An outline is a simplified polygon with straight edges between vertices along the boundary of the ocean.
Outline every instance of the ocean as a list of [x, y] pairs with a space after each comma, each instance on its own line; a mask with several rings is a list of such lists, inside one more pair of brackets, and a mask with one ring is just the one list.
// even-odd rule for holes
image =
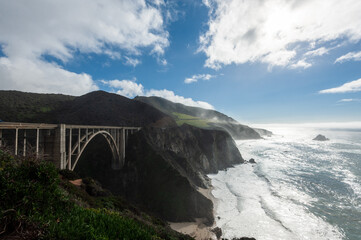
[[[249, 140], [235, 141], [244, 159], [255, 158], [256, 164], [242, 164], [210, 176], [214, 188], [212, 193], [216, 199], [215, 210], [216, 225], [222, 229], [224, 238], [243, 237], [241, 236], [254, 237], [258, 240], [291, 239], [338, 239], [361, 240], [361, 129], [318, 129], [310, 127], [280, 126], [275, 126], [267, 129], [273, 131], [274, 136], [259, 140]], [[322, 134], [331, 140], [324, 142], [311, 140], [318, 134]]]

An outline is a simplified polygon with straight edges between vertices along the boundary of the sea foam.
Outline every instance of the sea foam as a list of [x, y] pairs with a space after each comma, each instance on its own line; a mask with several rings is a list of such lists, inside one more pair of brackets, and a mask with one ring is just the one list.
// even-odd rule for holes
[[[217, 226], [222, 228], [225, 238], [241, 237], [243, 236], [254, 237], [258, 240], [285, 239], [356, 239], [361, 235], [359, 222], [361, 218], [360, 199], [361, 159], [359, 138], [334, 138], [327, 142], [320, 142], [312, 141], [313, 132], [298, 134], [296, 130], [290, 134], [277, 135], [263, 140], [256, 140], [236, 141], [244, 159], [254, 158], [258, 164], [242, 164], [210, 176], [214, 187], [213, 194], [217, 200], [215, 207], [216, 221]], [[328, 133], [331, 137], [340, 136], [336, 133]], [[345, 137], [351, 133], [344, 133]]]

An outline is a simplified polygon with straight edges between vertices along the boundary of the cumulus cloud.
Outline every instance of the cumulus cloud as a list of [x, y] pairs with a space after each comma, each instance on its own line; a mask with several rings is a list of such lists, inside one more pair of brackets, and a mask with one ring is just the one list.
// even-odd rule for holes
[[[45, 61], [43, 56], [51, 56], [65, 63], [77, 53], [87, 53], [104, 54], [113, 59], [120, 59], [123, 51], [129, 54], [140, 55], [144, 48], [149, 48], [153, 54], [161, 55], [169, 44], [168, 33], [164, 28], [162, 13], [159, 7], [163, 1], [157, 1], [153, 4], [147, 4], [145, 0], [124, 1], [110, 0], [79, 0], [75, 1], [69, 0], [46, 1], [42, 0], [18, 0], [16, 1], [0, 1], [0, 43], [4, 56], [0, 63], [0, 88], [5, 89], [14, 89], [38, 92], [58, 92], [79, 95], [97, 88], [91, 77], [84, 73], [76, 73], [68, 71], [56, 64]], [[129, 59], [129, 64], [135, 65], [139, 63], [135, 60]]]
[[147, 91], [145, 95], [148, 96], [156, 96], [164, 98], [170, 101], [183, 104], [188, 106], [199, 107], [207, 109], [214, 109], [214, 107], [210, 104], [206, 102], [200, 101], [195, 101], [191, 98], [186, 98], [182, 96], [177, 95], [172, 91], [170, 91], [165, 89], [161, 90], [157, 90], [152, 89], [148, 91]]
[[347, 61], [352, 61], [350, 60], [357, 61], [361, 61], [361, 51], [359, 52], [350, 52], [340, 57], [335, 60], [335, 63], [341, 63]]
[[206, 102], [202, 101], [196, 101], [191, 98], [186, 98], [182, 96], [177, 95], [172, 91], [166, 89], [160, 90], [151, 89], [146, 91], [141, 83], [135, 83], [136, 79], [131, 80], [112, 80], [108, 81], [102, 80], [102, 83], [113, 88], [116, 93], [131, 98], [137, 96], [156, 96], [161, 97], [173, 102], [183, 104], [189, 106], [199, 107], [207, 109], [215, 109], [212, 105]]
[[361, 77], [360, 79], [349, 82], [342, 85], [338, 87], [327, 89], [319, 91], [319, 93], [342, 93], [357, 92], [361, 91]]
[[196, 75], [191, 76], [193, 77], [187, 78], [184, 80], [184, 83], [188, 84], [196, 82], [199, 80], [210, 80], [212, 78], [216, 77], [216, 75], [206, 74], [198, 74]]
[[108, 81], [102, 80], [101, 82], [104, 84], [109, 86], [113, 88], [120, 89], [116, 91], [118, 93], [117, 94], [129, 97], [131, 98], [139, 95], [143, 95], [144, 93], [144, 86], [143, 88], [142, 84], [137, 84], [136, 81], [135, 83], [136, 79], [132, 80], [112, 80]]
[[311, 66], [298, 61], [304, 59], [323, 55], [328, 52], [326, 48], [322, 48], [326, 44], [330, 44], [335, 40], [358, 42], [361, 38], [361, 20], [360, 16], [361, 8], [361, 1], [353, 0], [346, 0], [342, 1], [336, 0], [307, 0], [303, 1], [293, 0], [270, 0], [266, 1], [260, 0], [203, 0], [210, 10], [210, 19], [208, 23], [208, 29], [200, 38], [200, 46], [199, 50], [205, 53], [207, 57], [205, 66], [216, 69], [229, 64], [240, 64], [258, 62], [264, 63], [270, 66], [299, 67]]
[[15, 89], [27, 91], [44, 93], [48, 92], [59, 93], [65, 93], [79, 95], [87, 91], [92, 91], [98, 89], [90, 75], [83, 73], [79, 74], [68, 71], [65, 70], [55, 64], [42, 61], [35, 59], [31, 60], [22, 58], [11, 60], [3, 56], [0, 60], [0, 89]]

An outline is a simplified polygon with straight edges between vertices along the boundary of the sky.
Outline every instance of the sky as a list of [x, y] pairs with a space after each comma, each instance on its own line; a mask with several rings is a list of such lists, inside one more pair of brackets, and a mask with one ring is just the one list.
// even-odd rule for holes
[[136, 96], [160, 96], [172, 101], [220, 111], [244, 123], [352, 122], [361, 120], [361, 0], [213, 0], [90, 0], [0, 0], [0, 89], [42, 93], [60, 93], [78, 96], [96, 90], [103, 90], [132, 98]]

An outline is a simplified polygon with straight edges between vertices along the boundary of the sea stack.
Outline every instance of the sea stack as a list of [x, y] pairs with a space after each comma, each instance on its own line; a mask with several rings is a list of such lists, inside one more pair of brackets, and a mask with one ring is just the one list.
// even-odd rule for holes
[[316, 136], [313, 140], [318, 141], [326, 141], [330, 140], [323, 135], [320, 134]]

